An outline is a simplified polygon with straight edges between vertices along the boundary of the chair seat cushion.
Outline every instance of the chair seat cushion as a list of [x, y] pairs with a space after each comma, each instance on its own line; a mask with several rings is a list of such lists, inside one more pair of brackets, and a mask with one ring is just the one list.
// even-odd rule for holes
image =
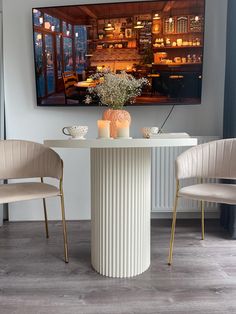
[[31, 182], [29, 183], [22, 183], [4, 184], [0, 185], [0, 202], [1, 204], [19, 201], [28, 200], [51, 197], [60, 195], [60, 191], [57, 187], [44, 183]]
[[181, 188], [179, 191], [179, 195], [184, 197], [193, 199], [198, 200], [202, 200], [206, 201], [213, 202], [228, 204], [236, 204], [236, 185], [230, 184], [221, 184], [206, 183], [202, 184], [198, 184]]

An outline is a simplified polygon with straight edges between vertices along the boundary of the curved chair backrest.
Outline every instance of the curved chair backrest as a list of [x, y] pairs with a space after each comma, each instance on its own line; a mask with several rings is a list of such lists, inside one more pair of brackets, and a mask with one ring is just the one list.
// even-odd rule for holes
[[227, 139], [219, 140], [199, 145], [189, 149], [176, 158], [176, 178], [178, 179], [191, 178], [195, 177], [200, 178], [217, 178], [232, 179], [236, 179], [236, 138], [231, 139]]
[[41, 144], [28, 141], [18, 140], [2, 140], [0, 143], [0, 179], [16, 179], [23, 178], [46, 177], [50, 177], [60, 179], [62, 176], [63, 168], [62, 161], [59, 155], [55, 152], [49, 148]]

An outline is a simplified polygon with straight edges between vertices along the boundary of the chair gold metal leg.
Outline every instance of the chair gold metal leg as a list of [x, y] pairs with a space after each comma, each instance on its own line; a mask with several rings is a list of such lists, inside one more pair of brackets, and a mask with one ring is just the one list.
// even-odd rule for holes
[[43, 200], [43, 204], [44, 210], [45, 224], [46, 238], [49, 238], [48, 223], [47, 214], [46, 205], [46, 201], [44, 197]]
[[68, 261], [68, 249], [67, 236], [67, 232], [65, 216], [64, 199], [63, 191], [61, 195], [60, 194], [61, 202], [61, 208], [62, 218], [63, 230], [64, 246], [64, 257], [65, 263], [68, 263], [69, 259]]
[[202, 240], [204, 240], [205, 236], [205, 231], [204, 216], [204, 201], [201, 201], [201, 222]]
[[[44, 212], [45, 224], [46, 238], [49, 238], [48, 224], [47, 213], [46, 204], [46, 200], [47, 199], [43, 198], [43, 204]], [[41, 178], [41, 183], [43, 183], [43, 178]]]
[[[60, 188], [59, 186], [60, 192], [61, 206], [62, 222], [63, 226], [63, 230], [64, 248], [64, 259], [65, 263], [67, 263], [69, 262], [68, 255], [68, 247], [67, 234], [67, 230], [65, 216], [64, 198], [63, 187], [63, 172], [62, 175], [60, 179]], [[61, 159], [62, 166], [62, 170], [63, 168], [63, 161]]]
[[170, 265], [172, 264], [173, 256], [174, 237], [175, 235], [176, 217], [177, 206], [178, 202], [178, 197], [179, 183], [177, 182], [176, 192], [174, 204], [173, 211], [172, 226], [171, 233], [170, 246], [169, 250], [168, 265]]

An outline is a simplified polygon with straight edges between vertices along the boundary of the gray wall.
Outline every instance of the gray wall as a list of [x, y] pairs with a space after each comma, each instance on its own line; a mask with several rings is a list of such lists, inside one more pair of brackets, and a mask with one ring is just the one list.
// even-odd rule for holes
[[[26, 139], [41, 142], [45, 139], [54, 138], [64, 138], [61, 132], [62, 126], [74, 124], [87, 124], [89, 128], [88, 137], [96, 137], [96, 122], [102, 115], [103, 108], [36, 108], [36, 102], [33, 55], [31, 9], [34, 7], [83, 3], [79, 0], [66, 1], [62, 0], [23, 0], [19, 1], [11, 0], [3, 0], [4, 34], [4, 55], [6, 100], [7, 138], [15, 138]], [[164, 131], [187, 132], [193, 135], [211, 135], [222, 136], [223, 122], [223, 108], [225, 61], [225, 45], [227, 0], [206, 0], [206, 22], [202, 105], [192, 106], [180, 106], [176, 108]], [[71, 150], [59, 150], [61, 155], [65, 162], [65, 190], [67, 209], [67, 219], [89, 219], [90, 213], [89, 151], [83, 150], [79, 151]], [[160, 107], [138, 107], [130, 109], [132, 119], [131, 136], [141, 136], [140, 128], [144, 126], [160, 125], [168, 111], [170, 107]], [[28, 203], [12, 204], [10, 210], [10, 220], [35, 220], [43, 218], [42, 211], [33, 209], [41, 206], [41, 202]], [[50, 210], [49, 215], [50, 219], [59, 219], [58, 202], [51, 200], [49, 204]]]

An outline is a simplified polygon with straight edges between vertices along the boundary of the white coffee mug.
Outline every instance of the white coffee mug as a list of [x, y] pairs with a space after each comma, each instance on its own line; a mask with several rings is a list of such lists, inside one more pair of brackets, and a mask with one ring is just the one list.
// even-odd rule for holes
[[86, 134], [88, 130], [88, 126], [67, 126], [62, 129], [63, 134], [70, 136], [75, 139], [84, 139], [84, 135]]

